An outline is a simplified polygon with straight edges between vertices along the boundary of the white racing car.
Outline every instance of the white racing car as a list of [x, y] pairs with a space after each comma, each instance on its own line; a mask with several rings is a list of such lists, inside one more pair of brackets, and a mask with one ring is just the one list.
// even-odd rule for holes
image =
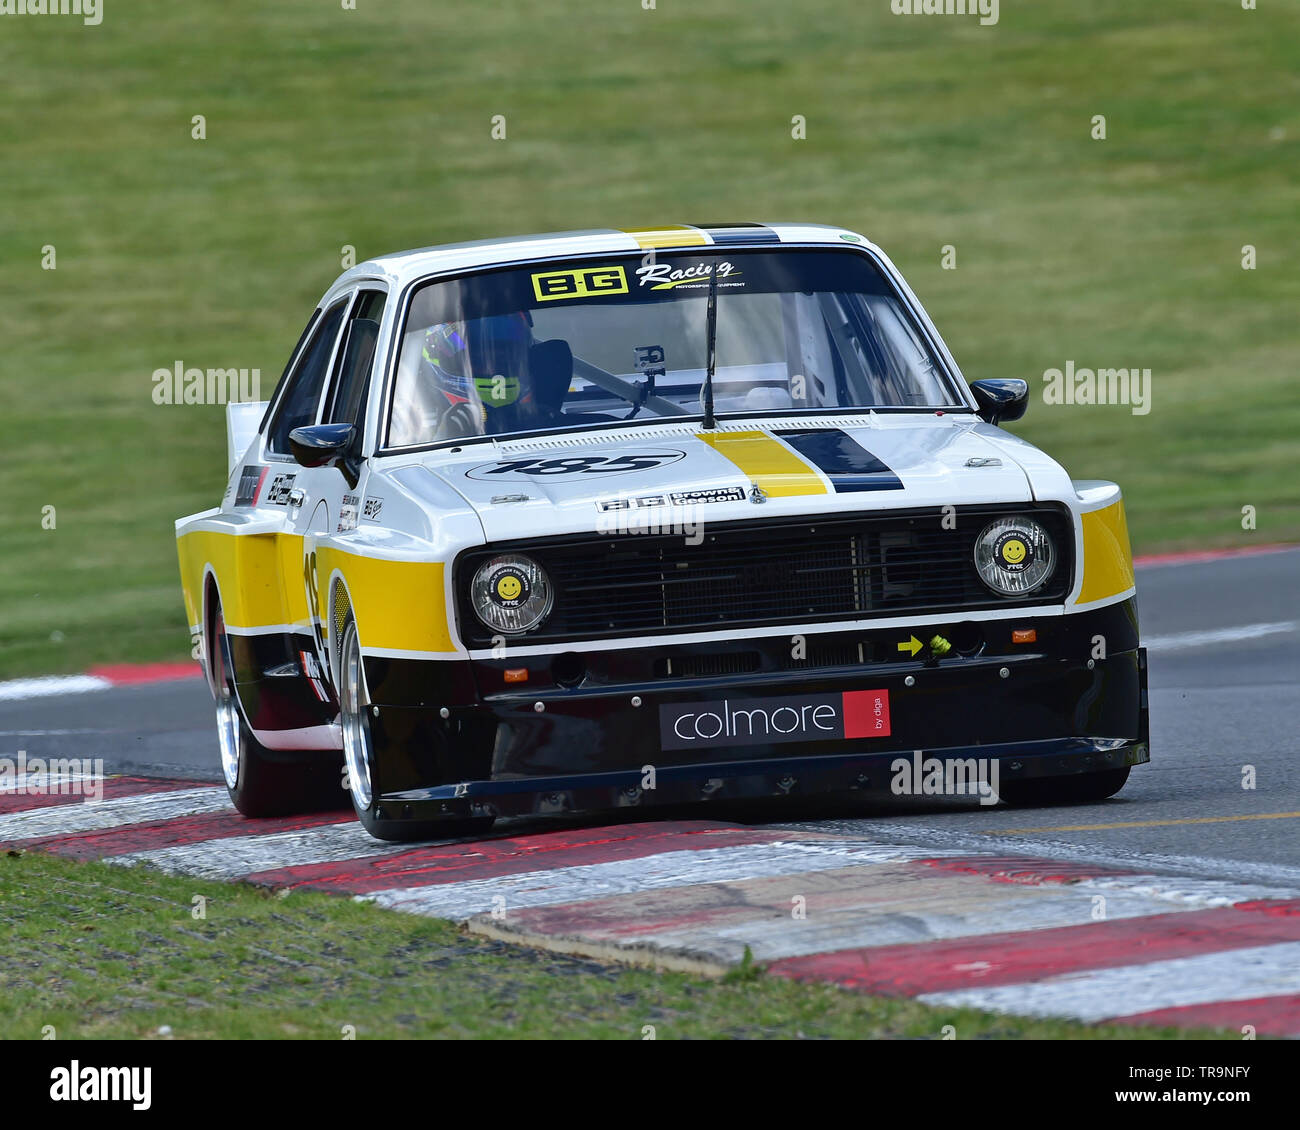
[[634, 231], [599, 230], [453, 245], [377, 258], [343, 273], [314, 311], [270, 404], [230, 406], [230, 481], [220, 507], [177, 521], [183, 595], [216, 701], [222, 766], [235, 805], [249, 816], [309, 808], [343, 781], [366, 829], [385, 840], [465, 833], [500, 815], [897, 787], [900, 758], [992, 767], [1001, 799], [1014, 803], [1104, 799], [1148, 756], [1146, 675], [1123, 502], [1114, 483], [1072, 480], [1055, 461], [997, 425], [1023, 415], [1029, 390], [1022, 380], [965, 381], [925, 311], [884, 254], [859, 234], [820, 225], [741, 225]]

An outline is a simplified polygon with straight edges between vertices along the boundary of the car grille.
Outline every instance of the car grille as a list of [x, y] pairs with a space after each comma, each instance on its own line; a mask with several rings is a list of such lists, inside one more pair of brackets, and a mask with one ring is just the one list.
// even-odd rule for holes
[[[1070, 519], [1063, 508], [1003, 506], [957, 508], [946, 520], [940, 510], [781, 523], [755, 522], [703, 526], [700, 544], [690, 545], [685, 536], [589, 536], [523, 543], [501, 543], [462, 554], [456, 566], [462, 636], [470, 644], [486, 644], [491, 638], [468, 604], [468, 588], [476, 567], [489, 557], [514, 551], [526, 553], [543, 564], [555, 588], [554, 609], [542, 626], [524, 638], [537, 642], [829, 621], [1059, 602], [1070, 589], [1073, 555]], [[988, 521], [1009, 514], [1028, 514], [1048, 528], [1057, 549], [1056, 565], [1046, 584], [1028, 597], [1008, 599], [993, 595], [978, 578], [973, 564], [973, 544]]]

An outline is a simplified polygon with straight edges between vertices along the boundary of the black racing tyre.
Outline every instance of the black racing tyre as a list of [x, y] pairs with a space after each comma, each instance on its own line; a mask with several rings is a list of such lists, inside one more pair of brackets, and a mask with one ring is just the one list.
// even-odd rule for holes
[[999, 788], [999, 797], [1009, 805], [1023, 807], [1093, 803], [1104, 800], [1118, 793], [1124, 786], [1130, 774], [1130, 767], [1125, 767], [1089, 773], [1005, 782]]
[[334, 751], [281, 751], [268, 749], [258, 741], [247, 724], [238, 697], [230, 638], [225, 630], [223, 613], [219, 601], [214, 610], [210, 658], [216, 697], [217, 722], [222, 772], [231, 799], [238, 811], [248, 817], [268, 817], [330, 810], [346, 806], [340, 784], [342, 778], [339, 754]]
[[494, 822], [492, 817], [472, 817], [426, 821], [384, 818], [378, 814], [377, 798], [380, 794], [375, 743], [370, 724], [370, 700], [366, 684], [357, 628], [353, 616], [349, 611], [340, 638], [338, 685], [347, 784], [354, 809], [360, 822], [370, 835], [384, 841], [405, 842], [466, 837], [486, 833]]

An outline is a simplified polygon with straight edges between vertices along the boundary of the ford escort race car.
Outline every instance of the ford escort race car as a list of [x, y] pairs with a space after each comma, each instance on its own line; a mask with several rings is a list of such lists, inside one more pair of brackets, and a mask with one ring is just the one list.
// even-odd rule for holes
[[966, 381], [924, 309], [883, 252], [857, 233], [824, 226], [739, 224], [630, 231], [599, 230], [452, 245], [376, 258], [343, 273], [314, 310], [270, 402], [228, 408], [230, 479], [221, 506], [176, 522], [184, 600], [216, 702], [221, 765], [235, 806], [250, 816], [308, 808], [345, 786], [362, 824], [382, 840], [461, 834], [503, 815], [893, 788], [912, 760], [990, 768], [998, 796], [1010, 803], [1102, 800], [1148, 755], [1146, 676], [1123, 500], [1114, 483], [1072, 480], [1053, 459], [999, 426], [1024, 414], [1029, 389], [1023, 380]]

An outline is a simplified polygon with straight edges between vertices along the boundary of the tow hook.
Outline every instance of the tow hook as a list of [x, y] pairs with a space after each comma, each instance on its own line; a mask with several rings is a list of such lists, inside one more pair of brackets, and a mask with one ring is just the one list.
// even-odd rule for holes
[[929, 655], [926, 661], [926, 667], [937, 667], [941, 658], [951, 652], [953, 645], [943, 636], [935, 635], [928, 641]]

